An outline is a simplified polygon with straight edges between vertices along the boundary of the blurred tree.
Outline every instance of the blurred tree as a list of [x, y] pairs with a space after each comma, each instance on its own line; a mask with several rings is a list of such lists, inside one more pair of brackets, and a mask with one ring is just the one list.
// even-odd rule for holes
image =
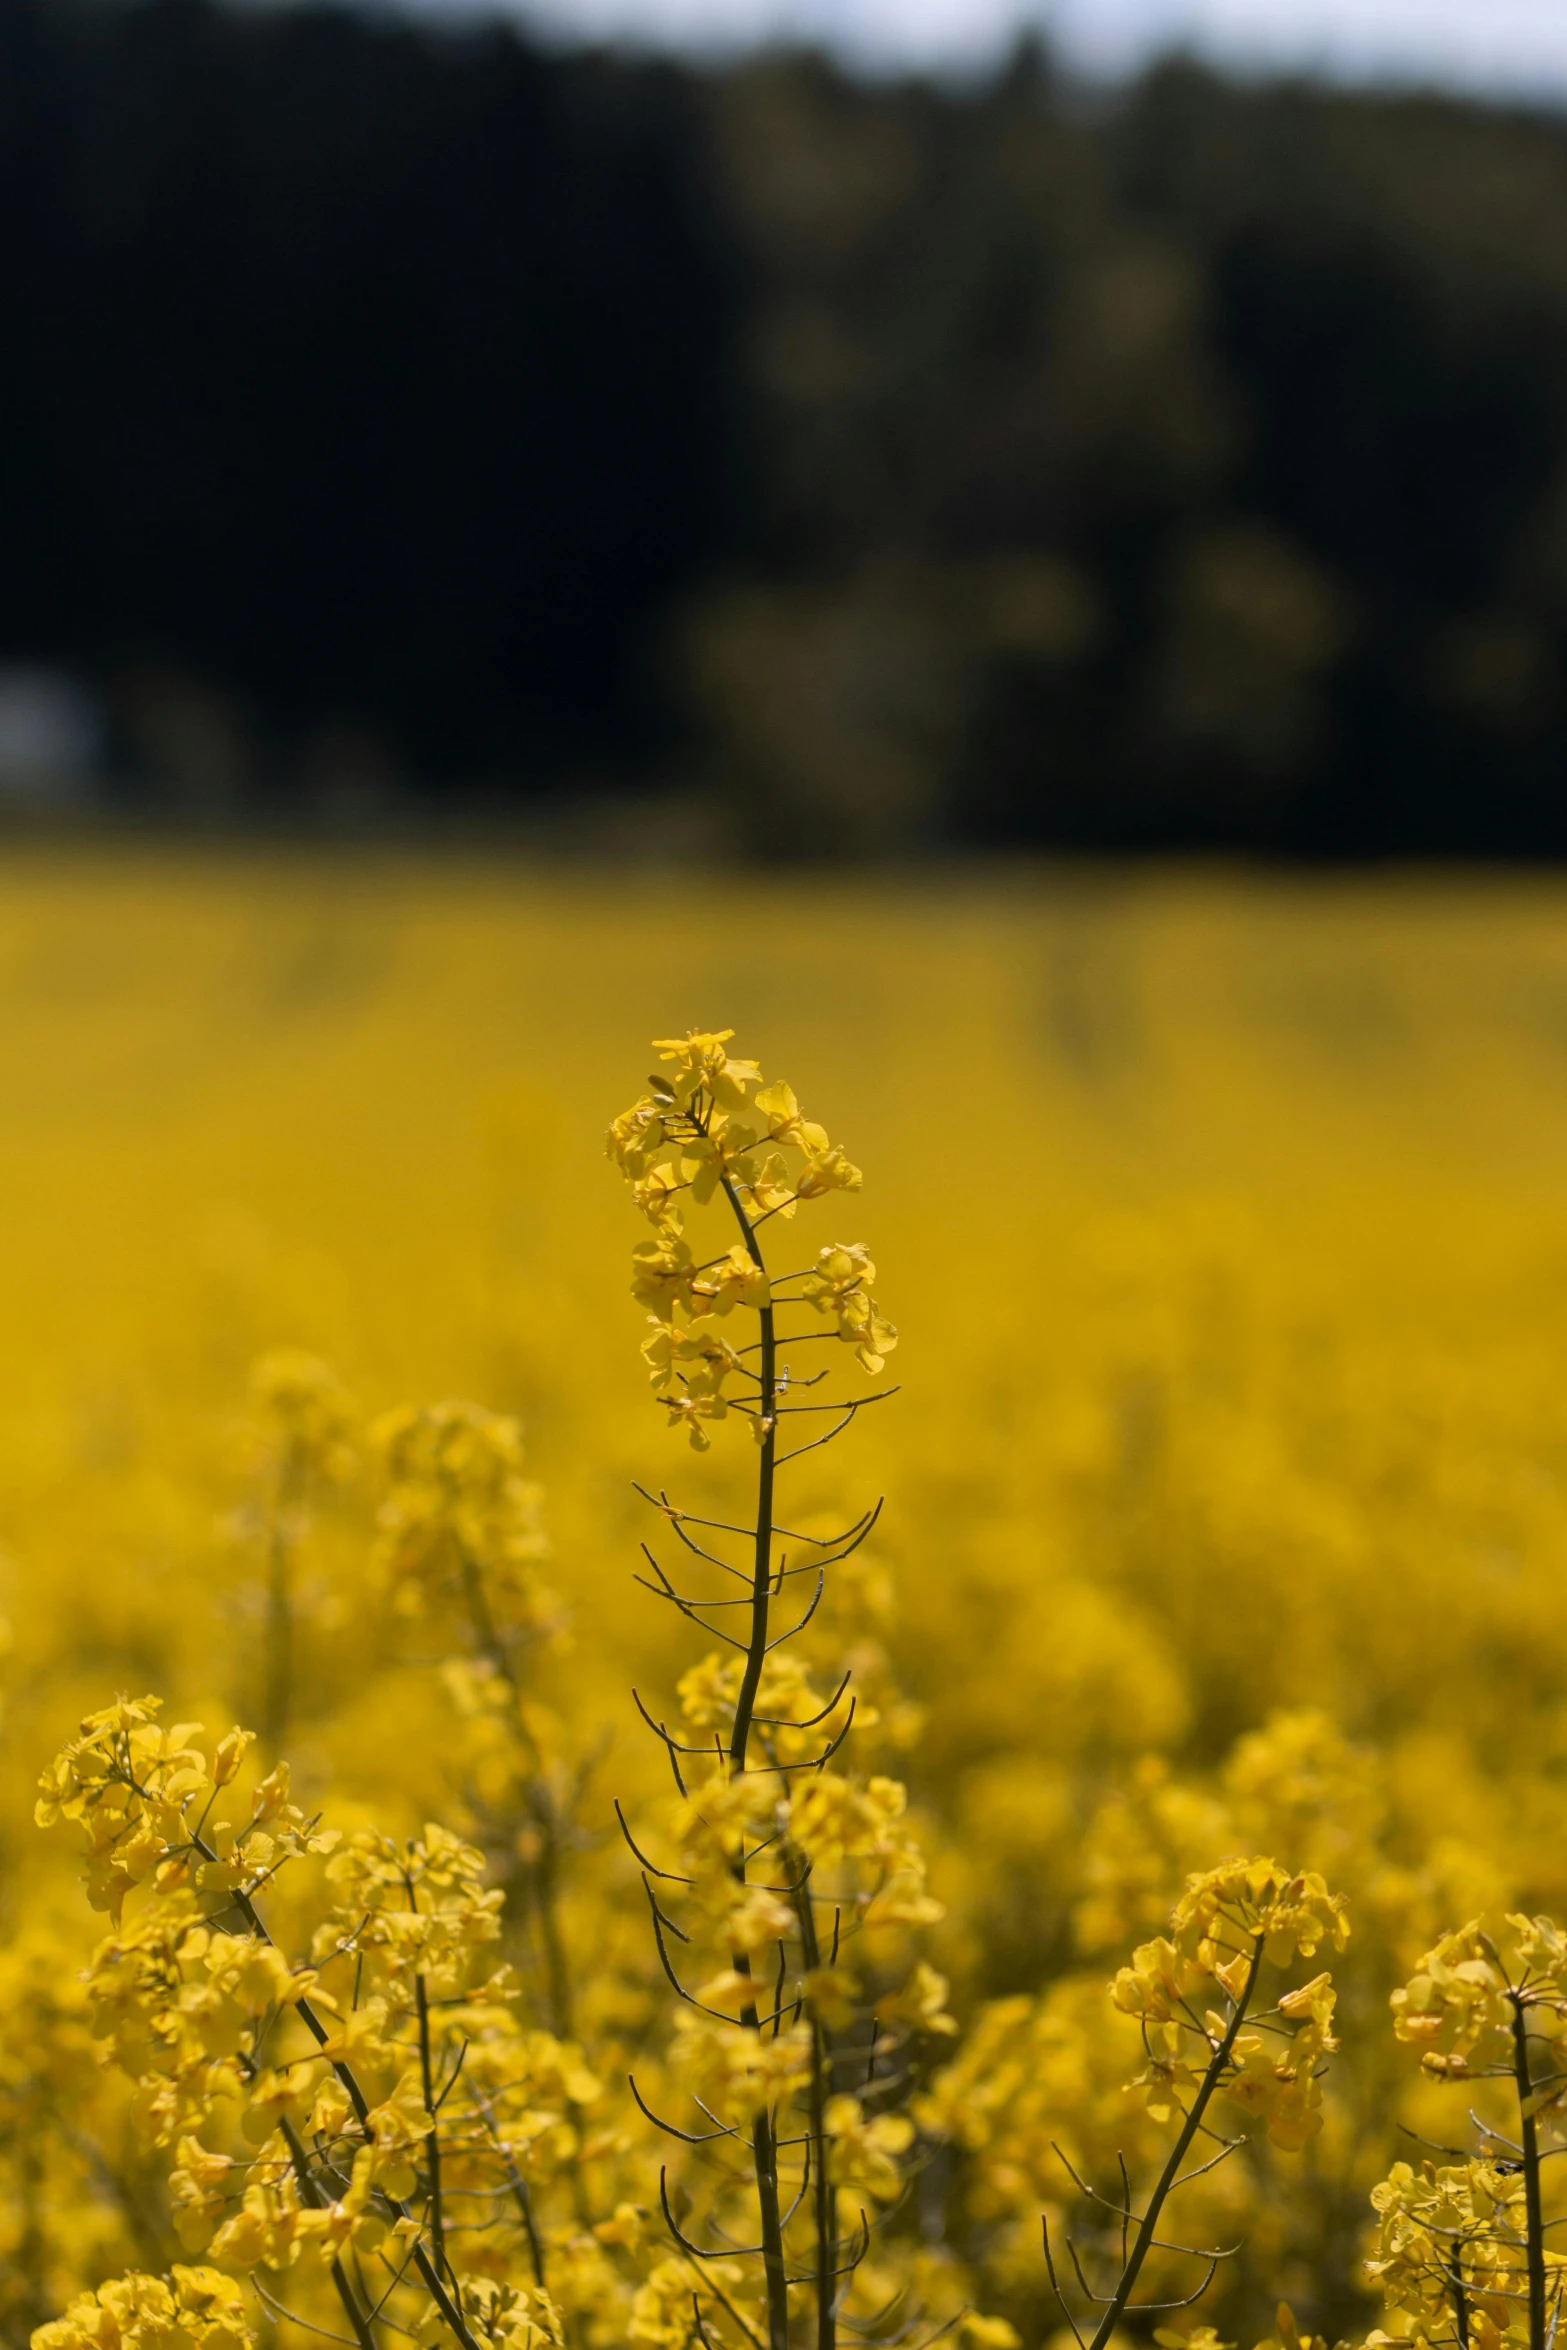
[[443, 36], [323, 11], [225, 13], [194, 0], [95, 10], [37, 0], [0, 0], [0, 421], [9, 457], [0, 491], [0, 644], [58, 651], [148, 699], [147, 678], [176, 672], [252, 704], [291, 742], [307, 729], [352, 721], [380, 733], [427, 777], [548, 778], [563, 765], [646, 756], [656, 715], [636, 653], [648, 617], [717, 547], [726, 503], [725, 278], [697, 186], [693, 92], [678, 74], [593, 60], [547, 60], [496, 26]]
[[1567, 617], [1567, 126], [1548, 115], [1294, 85], [1240, 88], [1180, 63], [1090, 105], [1028, 44], [987, 87], [861, 86], [818, 56], [771, 55], [710, 72], [543, 51], [484, 23], [445, 33], [326, 9], [228, 14], [213, 0], [0, 0], [0, 656], [77, 667], [109, 697], [129, 763], [209, 815], [258, 805], [283, 788], [369, 809], [393, 790], [482, 784], [523, 798], [585, 781], [699, 784], [757, 848], [872, 854], [940, 839], [1113, 848], [1217, 845], [1310, 854], [1567, 852], [1567, 699], [1557, 689]]

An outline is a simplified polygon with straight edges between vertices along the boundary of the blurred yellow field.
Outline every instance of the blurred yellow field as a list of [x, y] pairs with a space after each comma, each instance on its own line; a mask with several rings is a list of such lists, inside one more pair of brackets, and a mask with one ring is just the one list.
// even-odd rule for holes
[[[5, 2061], [6, 2323], [14, 2341], [114, 2268], [179, 2259], [159, 2185], [172, 2159], [93, 2067], [78, 2025], [26, 2006], [84, 1964], [96, 1938], [67, 1842], [31, 1824], [37, 1775], [87, 1710], [149, 1690], [216, 1733], [265, 1706], [266, 1502], [250, 1366], [279, 1347], [323, 1358], [371, 1421], [396, 1405], [463, 1397], [519, 1419], [570, 1632], [532, 1651], [527, 1690], [547, 1764], [583, 1786], [559, 1906], [595, 2120], [540, 2175], [569, 2342], [700, 2339], [634, 2296], [658, 2251], [657, 2158], [622, 2084], [629, 2050], [657, 2074], [668, 2033], [646, 1908], [610, 1806], [656, 1819], [662, 1764], [629, 1699], [634, 1680], [657, 1714], [704, 1643], [631, 1582], [649, 1517], [633, 1479], [725, 1519], [745, 1510], [754, 1449], [740, 1426], [693, 1455], [650, 1401], [625, 1261], [639, 1228], [602, 1138], [651, 1065], [648, 1039], [726, 1026], [865, 1169], [865, 1189], [812, 1207], [811, 1243], [867, 1241], [900, 1342], [889, 1369], [901, 1392], [797, 1472], [788, 1507], [817, 1524], [887, 1494], [838, 1628], [881, 1697], [871, 1767], [906, 1778], [943, 1918], [921, 1930], [959, 2026], [916, 2056], [924, 2163], [874, 2257], [895, 2285], [913, 2260], [934, 2321], [972, 2304], [975, 2348], [1059, 2331], [1039, 2248], [1039, 2211], [1070, 2197], [1051, 2139], [1113, 2165], [1128, 2056], [1102, 1999], [1105, 1976], [1161, 1924], [1185, 1876], [1247, 1848], [1323, 1874], [1350, 1906], [1327, 2125], [1304, 2151], [1246, 2152], [1213, 2211], [1249, 2239], [1200, 2315], [1249, 2343], [1288, 2295], [1305, 2330], [1364, 2332], [1377, 2313], [1355, 2265], [1396, 2118], [1448, 2111], [1388, 2035], [1386, 1999], [1438, 1934], [1484, 1911], [1567, 1909], [1567, 895], [1556, 884], [1034, 875], [954, 884], [546, 871], [467, 862], [12, 855], [0, 878], [0, 1510], [5, 1582], [4, 1907], [14, 2031]], [[466, 1737], [436, 1631], [397, 1616], [367, 1567], [385, 1473], [355, 1437], [353, 1473], [314, 1503], [299, 1538], [288, 1751], [307, 1808], [408, 1833], [461, 1803]], [[543, 1948], [518, 1927], [514, 1956], [536, 2024], [551, 2025]], [[708, 2309], [712, 2339], [742, 2340], [741, 2315]]]

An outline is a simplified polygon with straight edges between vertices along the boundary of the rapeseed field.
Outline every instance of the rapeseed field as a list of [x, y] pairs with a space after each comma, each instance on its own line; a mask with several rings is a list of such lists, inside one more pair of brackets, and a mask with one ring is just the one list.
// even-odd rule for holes
[[13, 853], [0, 878], [0, 1675], [0, 2325], [41, 2350], [235, 2350], [249, 2342], [733, 2350], [845, 2344], [1416, 2343], [1550, 2350], [1560, 2306], [1567, 1880], [1567, 902], [1556, 884], [1036, 874], [935, 883], [530, 871], [476, 862]]

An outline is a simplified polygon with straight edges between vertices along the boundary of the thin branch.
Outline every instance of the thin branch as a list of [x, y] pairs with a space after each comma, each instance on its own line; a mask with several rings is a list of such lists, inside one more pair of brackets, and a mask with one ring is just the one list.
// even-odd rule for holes
[[660, 2201], [664, 2217], [672, 2235], [677, 2243], [690, 2257], [704, 2262], [731, 2258], [760, 2256], [766, 2248], [761, 2244], [746, 2246], [723, 2246], [715, 2250], [704, 2250], [693, 2243], [684, 2235], [674, 2217], [669, 2200], [667, 2186], [667, 2168], [660, 2166]]
[[[894, 1387], [875, 1396], [857, 1399], [849, 1403], [835, 1426], [818, 1438], [812, 1439], [777, 1458], [774, 1466], [779, 1468], [813, 1450], [830, 1443], [850, 1425], [860, 1410], [873, 1403], [888, 1399], [899, 1391]], [[811, 1407], [818, 1410], [827, 1407]]]
[[638, 2088], [633, 2075], [627, 2075], [628, 2083], [634, 2100], [645, 2117], [661, 2132], [690, 2145], [702, 2145], [727, 2135], [743, 2146], [747, 2143], [742, 2134], [722, 2122], [713, 2130], [703, 2133], [690, 2133], [669, 2122], [657, 2114], [647, 2105]]
[[833, 1694], [816, 1714], [801, 1720], [753, 1715], [756, 1726], [805, 1730], [818, 1726], [832, 1714], [848, 1687], [853, 1671], [852, 1666], [845, 1669], [838, 1685]]
[[[818, 1537], [774, 1523], [770, 1531], [788, 1540], [806, 1543], [813, 1547], [831, 1549], [857, 1535], [861, 1540], [874, 1524], [884, 1505], [884, 1500], [880, 1497], [871, 1508], [842, 1532], [829, 1537]], [[635, 1482], [632, 1489], [668, 1517], [711, 1530], [729, 1532], [749, 1540], [753, 1538], [754, 1528], [734, 1522], [714, 1520], [684, 1510], [673, 1504], [663, 1492], [657, 1498]]]
[[1044, 2256], [1054, 2296], [1081, 2350], [1087, 2350], [1086, 2343], [1070, 2306], [1060, 2287], [1050, 2242], [1048, 2214], [1041, 2214], [1041, 2220]]
[[821, 1600], [825, 1587], [825, 1570], [818, 1575], [816, 1591], [800, 1619], [787, 1631], [768, 1640], [766, 1646], [767, 1653], [785, 1644], [796, 1636], [812, 1618]]
[[613, 1798], [613, 1807], [626, 1844], [644, 1871], [663, 1880], [689, 1886], [694, 1880], [663, 1870], [647, 1859], [630, 1833], [620, 1802]]
[[689, 1794], [679, 1768], [677, 1745], [662, 1723], [655, 1722], [641, 1700], [637, 1689], [633, 1685], [631, 1693], [635, 1704], [644, 1721], [665, 1746], [680, 1794], [685, 1797]]
[[269, 2313], [329, 2342], [344, 2346], [344, 2350], [355, 2350], [355, 2338], [342, 2336], [303, 2318], [270, 2295], [253, 2271], [248, 2281]]
[[900, 1391], [896, 1386], [867, 1396], [806, 1405], [779, 1405], [779, 1413], [794, 1416], [847, 1411], [853, 1413], [868, 1406], [890, 1398]]
[[1191, 2107], [1152, 2192], [1118, 2284], [1093, 2335], [1089, 2350], [1105, 2350], [1129, 2302], [1142, 2266], [1155, 2235], [1159, 2215], [1173, 2187], [1208, 2105], [1231, 2061], [1231, 2053], [1255, 1987], [1262, 1960], [1263, 1936], [1254, 1937], [1248, 1973], [1217, 2048], [1213, 2052]]
[[722, 2287], [716, 2279], [708, 2278], [702, 2280], [705, 2289], [710, 2292], [730, 2316], [757, 2350], [761, 2350], [760, 2339], [742, 2314], [724, 2292]]

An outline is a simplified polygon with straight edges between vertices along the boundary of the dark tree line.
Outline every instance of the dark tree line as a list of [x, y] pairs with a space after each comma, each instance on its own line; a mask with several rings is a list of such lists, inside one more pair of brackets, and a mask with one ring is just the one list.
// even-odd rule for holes
[[647, 624], [723, 547], [731, 498], [726, 373], [736, 297], [704, 175], [698, 93], [670, 74], [546, 60], [500, 30], [443, 40], [329, 13], [227, 13], [192, 0], [108, 9], [7, 0], [0, 7], [0, 647], [81, 661], [140, 713], [226, 701], [281, 759], [313, 728], [359, 729], [432, 778], [490, 774], [528, 785], [585, 763], [647, 756], [658, 707], [645, 679]]
[[986, 90], [867, 89], [804, 57], [712, 72], [541, 52], [496, 26], [443, 35], [327, 11], [226, 12], [202, 0], [0, 0], [0, 657], [70, 664], [95, 684], [114, 720], [122, 791], [207, 788], [262, 805], [349, 785], [535, 798], [588, 785], [705, 794], [758, 846], [870, 850], [941, 839], [1092, 846], [1237, 845], [1312, 855], [1567, 850], [1567, 127], [1548, 117], [1291, 86], [1246, 91], [1177, 64], [1094, 106], [1026, 51]]

